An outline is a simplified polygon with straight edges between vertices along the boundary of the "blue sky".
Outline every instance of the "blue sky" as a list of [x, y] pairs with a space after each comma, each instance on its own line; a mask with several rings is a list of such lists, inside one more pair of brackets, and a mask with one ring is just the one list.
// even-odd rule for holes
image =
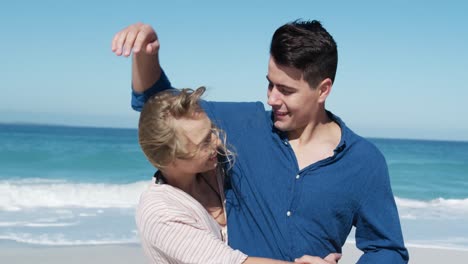
[[269, 42], [274, 30], [281, 25], [298, 18], [319, 20], [335, 38], [339, 51], [339, 62], [337, 75], [331, 96], [327, 99], [327, 108], [342, 118], [354, 130], [365, 137], [378, 137], [468, 140], [468, 27], [467, 4], [457, 1], [386, 1], [382, 4], [375, 1], [237, 1], [228, 4], [217, 1], [43, 1], [20, 1], [3, 2], [0, 14], [1, 49], [0, 80], [0, 122], [26, 122], [113, 127], [136, 127], [138, 115], [129, 108], [131, 60], [115, 56], [110, 49], [113, 34], [131, 23], [140, 22], [152, 24], [157, 31], [161, 42], [161, 62], [176, 88], [208, 86], [207, 99], [221, 101], [266, 101], [266, 78]]

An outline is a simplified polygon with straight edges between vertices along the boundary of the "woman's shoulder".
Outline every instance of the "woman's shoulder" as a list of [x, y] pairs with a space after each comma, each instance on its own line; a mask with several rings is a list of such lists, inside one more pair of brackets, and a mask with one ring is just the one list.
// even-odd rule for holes
[[152, 184], [141, 194], [139, 203], [137, 208], [148, 207], [157, 208], [160, 210], [165, 210], [165, 211], [177, 209], [177, 208], [181, 207], [181, 204], [186, 204], [189, 199], [186, 193], [170, 185], [166, 184]]
[[143, 214], [150, 215], [154, 218], [163, 219], [189, 219], [198, 218], [207, 212], [192, 196], [177, 188], [167, 184], [152, 184], [141, 194], [139, 203], [137, 207], [137, 214]]
[[153, 226], [163, 225], [166, 223], [173, 221], [179, 221], [192, 218], [187, 212], [188, 205], [186, 205], [185, 197], [181, 194], [172, 186], [165, 184], [161, 185], [153, 184], [146, 189], [140, 196], [140, 200], [137, 206], [135, 218], [138, 226], [143, 227], [148, 225]]

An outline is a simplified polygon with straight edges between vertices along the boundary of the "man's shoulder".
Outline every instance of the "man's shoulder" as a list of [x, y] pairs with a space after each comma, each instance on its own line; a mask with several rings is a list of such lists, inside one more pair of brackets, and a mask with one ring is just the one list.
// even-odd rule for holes
[[347, 148], [351, 149], [353, 154], [362, 158], [368, 159], [375, 161], [386, 162], [382, 152], [380, 150], [372, 141], [356, 133], [350, 128], [341, 121], [342, 135], [343, 139], [341, 140], [345, 142]]
[[351, 142], [362, 151], [371, 154], [378, 155], [382, 155], [381, 151], [379, 149], [369, 138], [366, 138], [355, 133], [353, 131], [349, 130], [351, 135], [351, 139], [350, 142]]

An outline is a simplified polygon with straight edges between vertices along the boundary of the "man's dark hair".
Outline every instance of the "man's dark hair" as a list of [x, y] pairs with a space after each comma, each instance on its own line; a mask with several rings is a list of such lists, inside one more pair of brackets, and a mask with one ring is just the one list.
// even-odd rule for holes
[[270, 49], [270, 54], [277, 64], [282, 66], [293, 67], [303, 71], [304, 78], [309, 84], [313, 88], [326, 78], [330, 78], [334, 82], [338, 61], [337, 46], [332, 36], [326, 30], [319, 21], [314, 20], [310, 21], [305, 21], [297, 20], [286, 24], [277, 29], [273, 36]]

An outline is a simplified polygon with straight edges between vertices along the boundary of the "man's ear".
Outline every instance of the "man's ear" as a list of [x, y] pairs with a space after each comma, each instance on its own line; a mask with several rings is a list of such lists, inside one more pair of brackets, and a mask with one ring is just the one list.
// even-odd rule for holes
[[316, 89], [318, 89], [319, 95], [318, 102], [320, 103], [324, 103], [326, 99], [331, 92], [333, 83], [331, 79], [330, 78], [326, 78], [320, 83], [319, 84]]

